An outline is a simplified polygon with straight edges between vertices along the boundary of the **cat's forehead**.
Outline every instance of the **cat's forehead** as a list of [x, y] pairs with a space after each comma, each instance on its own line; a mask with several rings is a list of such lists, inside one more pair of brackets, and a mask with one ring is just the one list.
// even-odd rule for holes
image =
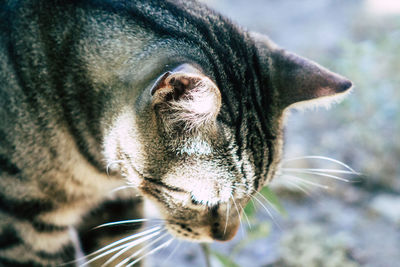
[[176, 166], [176, 168], [172, 168], [163, 176], [162, 181], [167, 184], [172, 184], [177, 187], [188, 193], [188, 197], [199, 203], [212, 206], [220, 202], [225, 202], [229, 200], [232, 189], [232, 184], [236, 179], [235, 175], [230, 172], [222, 165], [218, 162], [212, 161], [202, 161], [198, 160], [189, 164]]
[[180, 155], [186, 155], [190, 156], [195, 155], [211, 155], [214, 150], [212, 146], [208, 141], [198, 137], [193, 137], [195, 138], [188, 138], [185, 143], [184, 141], [177, 149], [177, 154]]

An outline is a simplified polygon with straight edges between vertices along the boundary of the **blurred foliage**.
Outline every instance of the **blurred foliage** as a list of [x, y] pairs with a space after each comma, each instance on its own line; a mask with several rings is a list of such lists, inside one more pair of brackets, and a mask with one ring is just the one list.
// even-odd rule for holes
[[240, 267], [240, 266], [236, 264], [233, 260], [231, 260], [229, 256], [222, 254], [216, 251], [212, 251], [211, 254], [211, 256], [215, 257], [215, 259], [216, 259], [220, 262], [223, 267]]
[[273, 212], [272, 209], [281, 214], [282, 215], [286, 215], [286, 211], [273, 191], [271, 191], [268, 187], [264, 187], [260, 192], [254, 195], [252, 200], [248, 203], [244, 209], [244, 213], [242, 217], [242, 227], [245, 227], [246, 236], [234, 245], [231, 249], [229, 254], [225, 254], [214, 250], [210, 250], [207, 245], [203, 245], [203, 251], [208, 259], [209, 262], [214, 262], [210, 259], [216, 260], [222, 267], [240, 267], [235, 261], [235, 257], [239, 255], [241, 251], [257, 240], [264, 239], [271, 233], [271, 224], [267, 222], [259, 220], [257, 217], [259, 211], [258, 208], [260, 207], [272, 217]]
[[[272, 191], [271, 191], [269, 187], [265, 187], [253, 197], [258, 199], [255, 201], [253, 200], [248, 203], [244, 209], [245, 215], [250, 221], [254, 221], [256, 218], [256, 214], [257, 210], [256, 208], [256, 204], [263, 205], [271, 206], [271, 207], [282, 215], [286, 215], [286, 212], [284, 208], [280, 202], [276, 194]], [[264, 204], [260, 204], [260, 202], [262, 203]]]
[[334, 69], [338, 70], [346, 76], [353, 80], [355, 87], [353, 94], [337, 108], [330, 119], [341, 122], [346, 126], [341, 133], [343, 137], [351, 141], [351, 143], [343, 142], [346, 146], [339, 150], [348, 153], [341, 158], [348, 158], [355, 167], [374, 181], [374, 185], [379, 184], [388, 190], [400, 192], [400, 166], [399, 162], [400, 156], [400, 55], [400, 17], [376, 20], [364, 18], [363, 23], [356, 21], [353, 30], [356, 41], [343, 41], [341, 55], [333, 60], [325, 62]]

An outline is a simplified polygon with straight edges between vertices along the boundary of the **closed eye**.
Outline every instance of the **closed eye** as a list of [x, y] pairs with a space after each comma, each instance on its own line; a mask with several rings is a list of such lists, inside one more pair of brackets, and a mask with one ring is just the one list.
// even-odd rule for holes
[[168, 190], [181, 193], [188, 193], [187, 191], [181, 188], [168, 185], [164, 183], [160, 180], [159, 180], [152, 178], [144, 177], [144, 181], [145, 180], [151, 183], [159, 186], [162, 187], [166, 188]]
[[192, 197], [191, 199], [191, 203], [194, 205], [201, 205], [201, 202], [198, 201]]

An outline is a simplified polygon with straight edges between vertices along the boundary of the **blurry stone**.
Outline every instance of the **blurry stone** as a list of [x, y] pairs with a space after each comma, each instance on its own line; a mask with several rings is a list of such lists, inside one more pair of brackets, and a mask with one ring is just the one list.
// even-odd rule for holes
[[370, 208], [375, 212], [385, 217], [391, 221], [399, 225], [400, 227], [400, 196], [396, 196], [388, 194], [382, 194], [375, 197], [374, 198], [371, 203]]
[[300, 266], [315, 267], [319, 266], [330, 267], [352, 267], [359, 266], [358, 262], [353, 261], [349, 255], [353, 242], [350, 236], [343, 233], [334, 234], [330, 234], [319, 225], [315, 224], [309, 224], [296, 227], [292, 230], [284, 235], [281, 242], [281, 256], [277, 266]]

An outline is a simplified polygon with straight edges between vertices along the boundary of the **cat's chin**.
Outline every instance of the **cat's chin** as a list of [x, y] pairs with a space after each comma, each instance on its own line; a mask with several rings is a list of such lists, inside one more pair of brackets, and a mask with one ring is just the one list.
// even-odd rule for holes
[[228, 217], [228, 223], [225, 216], [219, 216], [215, 211], [212, 216], [208, 216], [211, 214], [204, 213], [187, 217], [185, 220], [176, 220], [172, 218], [165, 218], [165, 227], [171, 235], [177, 238], [193, 242], [201, 242], [226, 241], [232, 240], [238, 231], [240, 223], [240, 220], [238, 216], [234, 216]]
[[169, 233], [175, 237], [176, 238], [192, 242], [206, 243], [210, 243], [214, 241], [214, 239], [210, 237], [205, 229], [199, 228], [194, 229], [191, 227], [184, 224], [167, 224], [166, 227]]
[[210, 243], [216, 241], [224, 242], [233, 239], [237, 232], [240, 224], [231, 225], [227, 226], [224, 230], [217, 229], [219, 225], [218, 223], [214, 223], [214, 224], [210, 226], [192, 227], [186, 224], [182, 223], [171, 223], [165, 226], [170, 234], [179, 239], [180, 239], [192, 242], [206, 243]]

